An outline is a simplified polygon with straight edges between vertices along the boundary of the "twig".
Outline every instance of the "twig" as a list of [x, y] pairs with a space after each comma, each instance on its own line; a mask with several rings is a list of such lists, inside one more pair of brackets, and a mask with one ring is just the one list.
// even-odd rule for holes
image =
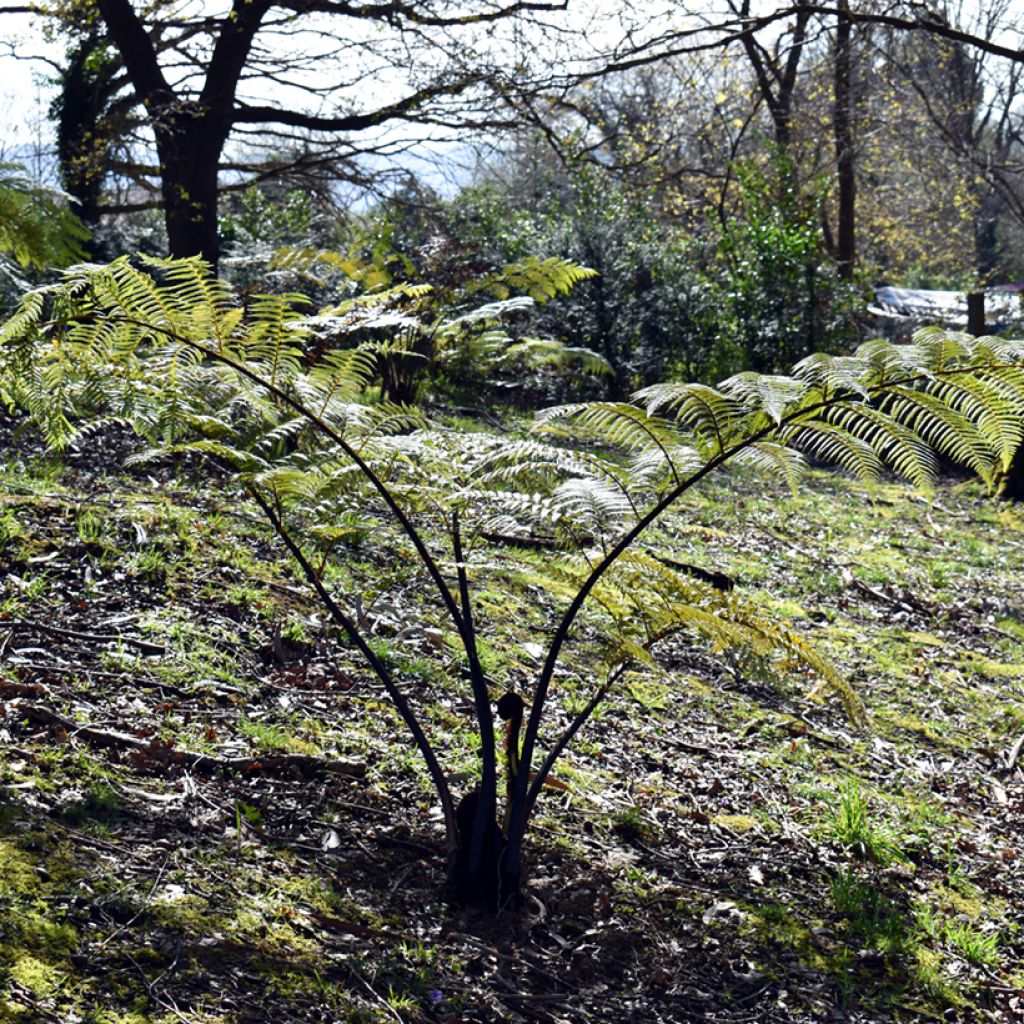
[[98, 948], [102, 949], [119, 934], [126, 930], [144, 913], [164, 875], [169, 859], [169, 855], [164, 858], [152, 885], [142, 905], [131, 918], [112, 932], [98, 944]]
[[379, 1004], [384, 1008], [388, 1015], [400, 1024], [405, 1024], [402, 1017], [392, 1005], [382, 996], [377, 992], [362, 974], [349, 964], [349, 969], [353, 975]]
[[1024, 733], [1017, 740], [1009, 752], [1006, 759], [1006, 771], [1009, 772], [1013, 771], [1024, 747]]
[[908, 612], [912, 612], [916, 609], [909, 603], [900, 598], [896, 598], [877, 590], [855, 577], [851, 577], [850, 587], [871, 599], [893, 608]]
[[363, 763], [328, 760], [301, 754], [280, 754], [257, 757], [221, 757], [177, 749], [155, 738], [147, 740], [127, 733], [104, 730], [88, 725], [80, 725], [44, 707], [36, 705], [20, 704], [18, 713], [34, 722], [62, 729], [69, 735], [109, 748], [126, 748], [136, 751], [145, 758], [164, 765], [184, 765], [193, 771], [212, 772], [272, 773], [297, 768], [304, 773], [328, 773], [360, 778], [365, 775], [366, 767]]
[[118, 634], [95, 634], [72, 630], [21, 620], [0, 622], [0, 628], [12, 631], [31, 631], [54, 636], [100, 643], [118, 642], [137, 647], [145, 653], [154, 654], [166, 654], [166, 648], [162, 645]]
[[[137, 674], [128, 670], [117, 672], [106, 671], [78, 665], [66, 665], [66, 666], [28, 662], [11, 661], [8, 667], [16, 669], [28, 669], [36, 672], [80, 675], [104, 679], [113, 679], [138, 678]], [[155, 680], [151, 682], [147, 681], [146, 685], [157, 685]]]

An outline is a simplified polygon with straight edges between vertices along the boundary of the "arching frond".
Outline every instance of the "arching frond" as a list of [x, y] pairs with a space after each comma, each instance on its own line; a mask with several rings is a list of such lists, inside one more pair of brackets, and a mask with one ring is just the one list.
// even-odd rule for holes
[[0, 252], [10, 253], [22, 267], [63, 266], [84, 258], [83, 246], [90, 233], [68, 207], [66, 195], [31, 183], [20, 165], [0, 162]]
[[585, 436], [631, 453], [657, 450], [670, 470], [678, 474], [672, 459], [673, 450], [688, 448], [678, 430], [669, 421], [627, 403], [596, 402], [556, 407], [545, 411], [536, 417], [536, 429], [558, 433], [560, 422], [570, 423], [573, 434]]
[[474, 287], [488, 291], [500, 299], [505, 299], [517, 292], [539, 303], [544, 303], [560, 295], [566, 295], [581, 281], [597, 276], [596, 271], [560, 257], [546, 258], [529, 257], [522, 261], [506, 265], [501, 272], [484, 278]]
[[824, 411], [822, 419], [866, 443], [878, 455], [880, 460], [900, 475], [922, 488], [928, 489], [933, 483], [936, 471], [936, 463], [932, 449], [908, 427], [893, 418], [868, 405], [856, 405], [836, 406]]
[[785, 413], [791, 411], [796, 404], [808, 391], [808, 384], [798, 378], [775, 375], [768, 375], [746, 372], [731, 377], [720, 385], [720, 390], [726, 394], [740, 398], [747, 409], [761, 408], [775, 423], [780, 423]]
[[836, 425], [811, 420], [783, 426], [778, 433], [780, 441], [821, 462], [841, 468], [860, 480], [869, 481], [876, 480], [884, 470], [884, 463], [870, 445]]
[[584, 373], [606, 376], [613, 372], [611, 365], [604, 357], [590, 349], [565, 345], [556, 339], [529, 337], [507, 346], [502, 353], [497, 364], [499, 368], [511, 368], [523, 365], [530, 368], [551, 367], [575, 367]]
[[745, 411], [742, 403], [737, 397], [707, 385], [691, 383], [681, 384], [670, 383], [654, 385], [640, 390], [634, 396], [635, 401], [646, 406], [648, 413], [672, 415], [679, 426], [695, 433], [711, 456], [723, 452], [731, 441]]

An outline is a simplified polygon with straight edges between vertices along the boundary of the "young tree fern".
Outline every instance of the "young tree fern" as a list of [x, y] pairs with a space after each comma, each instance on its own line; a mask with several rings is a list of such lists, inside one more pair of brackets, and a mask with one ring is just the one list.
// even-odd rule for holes
[[480, 384], [490, 372], [505, 375], [510, 371], [552, 369], [594, 375], [609, 375], [611, 368], [605, 359], [589, 349], [567, 346], [553, 338], [514, 338], [510, 325], [537, 306], [569, 293], [580, 282], [595, 276], [594, 271], [562, 258], [530, 259], [504, 266], [501, 271], [475, 276], [455, 287], [404, 280], [413, 269], [407, 257], [377, 245], [369, 256], [312, 249], [281, 249], [275, 256], [274, 267], [306, 275], [323, 268], [340, 275], [343, 283], [357, 292], [326, 308], [308, 322], [323, 347], [359, 345], [378, 348], [382, 395], [391, 402], [414, 402], [420, 382], [427, 372], [459, 382]]
[[[318, 351], [295, 295], [255, 297], [244, 309], [198, 260], [120, 262], [71, 269], [59, 283], [28, 294], [0, 333], [0, 401], [28, 411], [54, 447], [66, 446], [85, 425], [112, 418], [128, 422], [158, 451], [197, 450], [232, 470], [276, 531], [331, 617], [380, 679], [424, 759], [444, 813], [452, 880], [462, 898], [492, 905], [518, 892], [526, 827], [556, 760], [631, 663], [651, 661], [656, 644], [679, 631], [804, 666], [857, 712], [856, 699], [824, 657], [746, 598], [644, 546], [648, 529], [689, 490], [721, 466], [741, 460], [795, 483], [807, 455], [869, 479], [887, 467], [924, 487], [934, 479], [936, 452], [960, 460], [991, 482], [1011, 461], [1024, 424], [1024, 343], [927, 330], [906, 347], [871, 341], [850, 357], [812, 355], [786, 376], [741, 374], [717, 386], [667, 383], [643, 390], [632, 403], [591, 403], [555, 408], [539, 415], [532, 436], [510, 440], [433, 429], [414, 408], [365, 401], [364, 388], [375, 372], [378, 346]], [[399, 528], [461, 649], [481, 750], [476, 788], [456, 805], [444, 767], [419, 715], [363, 631], [360, 613], [333, 591], [317, 563], [353, 523], [387, 519]], [[473, 587], [485, 575], [482, 553], [494, 537], [553, 549], [535, 576], [565, 602], [532, 688], [519, 757], [510, 759], [503, 832], [497, 826], [498, 771], [493, 703], [506, 687], [489, 679], [481, 661]], [[540, 732], [556, 667], [584, 606], [602, 636], [608, 671], [569, 724], [540, 748]], [[518, 722], [523, 703], [509, 694], [498, 709]]]

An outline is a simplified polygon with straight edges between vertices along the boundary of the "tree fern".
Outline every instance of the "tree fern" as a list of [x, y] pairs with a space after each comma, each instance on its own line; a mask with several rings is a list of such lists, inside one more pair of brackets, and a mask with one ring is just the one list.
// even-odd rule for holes
[[308, 274], [319, 266], [336, 273], [351, 286], [343, 299], [305, 322], [326, 346], [347, 346], [377, 341], [385, 394], [406, 401], [415, 397], [417, 380], [429, 370], [459, 374], [468, 366], [479, 380], [485, 373], [525, 367], [532, 369], [570, 368], [589, 374], [608, 374], [608, 362], [590, 350], [567, 346], [553, 338], [516, 339], [509, 329], [510, 321], [557, 296], [568, 294], [578, 283], [595, 275], [591, 270], [561, 258], [540, 259], [532, 257], [469, 281], [458, 288], [442, 288], [403, 279], [414, 270], [408, 258], [376, 240], [368, 247], [365, 240], [349, 253], [310, 249], [284, 249], [275, 254], [274, 267]]
[[[105, 267], [73, 267], [58, 284], [30, 293], [0, 332], [0, 395], [7, 406], [23, 408], [59, 448], [85, 423], [111, 418], [130, 422], [155, 451], [192, 450], [230, 469], [263, 511], [335, 622], [378, 675], [424, 758], [441, 802], [454, 858], [488, 900], [518, 885], [522, 839], [545, 778], [559, 755], [630, 663], [655, 657], [659, 645], [680, 632], [781, 665], [801, 666], [856, 711], [856, 700], [832, 666], [789, 626], [772, 620], [750, 599], [694, 578], [639, 547], [649, 527], [704, 477], [738, 459], [794, 485], [807, 457], [833, 462], [869, 480], [887, 468], [926, 486], [933, 480], [936, 450], [969, 464], [989, 479], [1019, 445], [1024, 414], [1024, 344], [928, 330], [907, 347], [869, 342], [851, 356], [816, 356], [799, 363], [790, 377], [740, 375], [718, 385], [666, 384], [646, 389], [631, 403], [591, 403], [559, 407], [538, 417], [532, 437], [507, 439], [439, 430], [408, 405], [368, 402], [366, 390], [382, 355], [381, 337], [366, 336], [343, 351], [323, 349], [296, 296], [255, 297], [244, 307], [196, 261], [120, 261]], [[412, 569], [429, 583], [463, 651], [481, 749], [481, 771], [470, 835], [458, 831], [453, 797], [437, 752], [404, 692], [363, 634], [359, 615], [328, 588], [316, 566], [350, 535], [353, 523], [395, 522], [416, 555]], [[492, 688], [480, 662], [473, 606], [473, 583], [486, 572], [485, 546], [498, 523], [500, 531], [559, 548], [536, 573], [566, 603], [534, 683], [500, 864], [488, 861], [483, 837], [494, 823], [497, 790]], [[536, 747], [556, 666], [586, 605], [609, 660], [609, 674], [542, 757]], [[478, 314], [466, 310], [428, 322], [416, 308], [397, 310], [434, 334], [496, 327], [509, 308], [501, 298]], [[371, 305], [345, 311], [360, 322]]]

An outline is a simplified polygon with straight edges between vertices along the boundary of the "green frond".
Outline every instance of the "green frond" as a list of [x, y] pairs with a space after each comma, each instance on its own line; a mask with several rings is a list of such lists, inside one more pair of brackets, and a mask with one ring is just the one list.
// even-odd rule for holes
[[68, 209], [66, 195], [29, 182], [22, 166], [10, 163], [0, 163], [0, 252], [10, 253], [22, 267], [42, 268], [68, 265], [84, 258], [83, 244], [89, 239], [89, 232], [78, 218]]
[[560, 518], [572, 522], [579, 532], [602, 535], [618, 527], [624, 519], [634, 513], [635, 509], [627, 494], [617, 487], [591, 477], [569, 479], [559, 485], [551, 494], [552, 504], [559, 510]]
[[655, 447], [634, 454], [629, 463], [630, 476], [639, 483], [654, 484], [658, 478], [669, 474], [670, 481], [686, 477], [700, 470], [706, 464], [706, 460], [699, 450], [691, 445], [684, 443], [663, 449]]
[[926, 391], [906, 388], [896, 388], [886, 396], [883, 406], [884, 411], [911, 430], [938, 452], [973, 470], [986, 481], [990, 478], [994, 463], [991, 439], [982, 432], [973, 421], [935, 395]]
[[567, 346], [555, 339], [531, 337], [507, 346], [498, 361], [499, 368], [510, 368], [521, 366], [532, 368], [554, 367], [565, 368], [576, 368], [585, 373], [602, 376], [609, 376], [613, 371], [611, 365], [604, 357], [587, 348]]
[[877, 480], [884, 468], [882, 461], [872, 447], [866, 442], [836, 425], [810, 420], [784, 426], [778, 433], [780, 441], [825, 464], [837, 466], [866, 482]]
[[530, 296], [517, 296], [484, 304], [461, 314], [445, 320], [439, 329], [448, 332], [453, 332], [486, 324], [491, 325], [500, 323], [511, 314], [531, 309], [536, 301]]
[[929, 390], [939, 401], [972, 422], [993, 448], [999, 463], [1007, 466], [1024, 438], [1024, 424], [1019, 411], [1024, 398], [1018, 394], [1014, 385], [1017, 374], [1014, 367], [1008, 367], [1006, 373], [975, 376], [964, 374], [932, 382]]
[[190, 452], [209, 456], [246, 474], [254, 474], [263, 471], [268, 465], [266, 461], [253, 453], [214, 439], [203, 439], [180, 444], [174, 444], [148, 449], [140, 453], [133, 454], [126, 459], [126, 465], [143, 465], [170, 454]]
[[476, 287], [490, 292], [500, 299], [505, 299], [517, 292], [540, 304], [562, 295], [567, 295], [579, 282], [598, 276], [595, 271], [566, 259], [555, 257], [545, 259], [530, 257], [522, 261], [506, 265], [500, 273], [484, 278]]
[[793, 371], [795, 377], [815, 384], [824, 396], [851, 394], [865, 399], [869, 399], [870, 373], [870, 366], [866, 359], [855, 356], [839, 356], [823, 353], [813, 353], [796, 364]]
[[731, 440], [745, 410], [740, 399], [708, 385], [692, 383], [668, 383], [649, 386], [635, 393], [634, 401], [644, 405], [650, 415], [662, 413], [673, 416], [677, 424], [684, 429], [691, 430], [700, 437], [712, 456], [726, 449], [727, 442]]
[[800, 477], [806, 468], [805, 462], [799, 451], [778, 442], [761, 441], [753, 444], [737, 453], [736, 459], [738, 463], [750, 466], [770, 476], [776, 476], [784, 480], [792, 492], [796, 490]]
[[409, 273], [414, 269], [407, 257], [378, 242], [373, 245], [373, 250], [368, 259], [357, 251], [346, 253], [309, 247], [286, 247], [276, 251], [271, 262], [271, 269], [282, 270], [310, 275], [316, 270], [326, 270], [341, 275], [356, 284], [367, 293], [380, 292], [393, 285], [393, 274], [391, 268], [397, 266]]
[[575, 433], [631, 453], [657, 450], [669, 468], [677, 473], [671, 455], [672, 451], [687, 447], [675, 426], [669, 421], [627, 403], [597, 402], [557, 407], [543, 411], [535, 418], [535, 430], [554, 430], [557, 434], [559, 422], [570, 425]]
[[776, 375], [768, 375], [746, 372], [734, 376], [719, 384], [719, 390], [726, 394], [739, 398], [747, 409], [758, 409], [764, 411], [775, 423], [780, 423], [784, 415], [791, 410], [804, 396], [808, 390], [808, 384], [800, 379]]
[[552, 529], [560, 525], [564, 512], [562, 504], [549, 495], [540, 492], [526, 493], [501, 490], [487, 491], [479, 490], [474, 495], [477, 505], [488, 504], [494, 511], [489, 515], [482, 518], [483, 530], [507, 532], [516, 535], [527, 535], [531, 528]]
[[908, 427], [868, 405], [858, 404], [846, 406], [835, 406], [823, 412], [822, 420], [865, 442], [877, 455], [882, 462], [890, 467], [898, 474], [923, 489], [930, 489], [937, 471], [934, 454], [931, 448]]
[[[864, 709], [858, 697], [828, 659], [819, 653], [788, 625], [769, 618], [755, 603], [735, 593], [724, 593], [704, 581], [681, 572], [649, 552], [636, 547], [625, 552], [612, 570], [595, 586], [595, 599], [608, 617], [612, 629], [611, 646], [621, 659], [638, 658], [639, 648], [649, 649], [652, 644], [683, 629], [711, 644], [716, 650], [742, 652], [774, 661], [781, 666], [805, 668], [819, 678], [810, 695], [831, 692], [837, 696], [853, 719], [861, 719]], [[587, 562], [563, 563], [554, 575], [553, 587], [557, 593], [571, 593], [588, 574]]]

